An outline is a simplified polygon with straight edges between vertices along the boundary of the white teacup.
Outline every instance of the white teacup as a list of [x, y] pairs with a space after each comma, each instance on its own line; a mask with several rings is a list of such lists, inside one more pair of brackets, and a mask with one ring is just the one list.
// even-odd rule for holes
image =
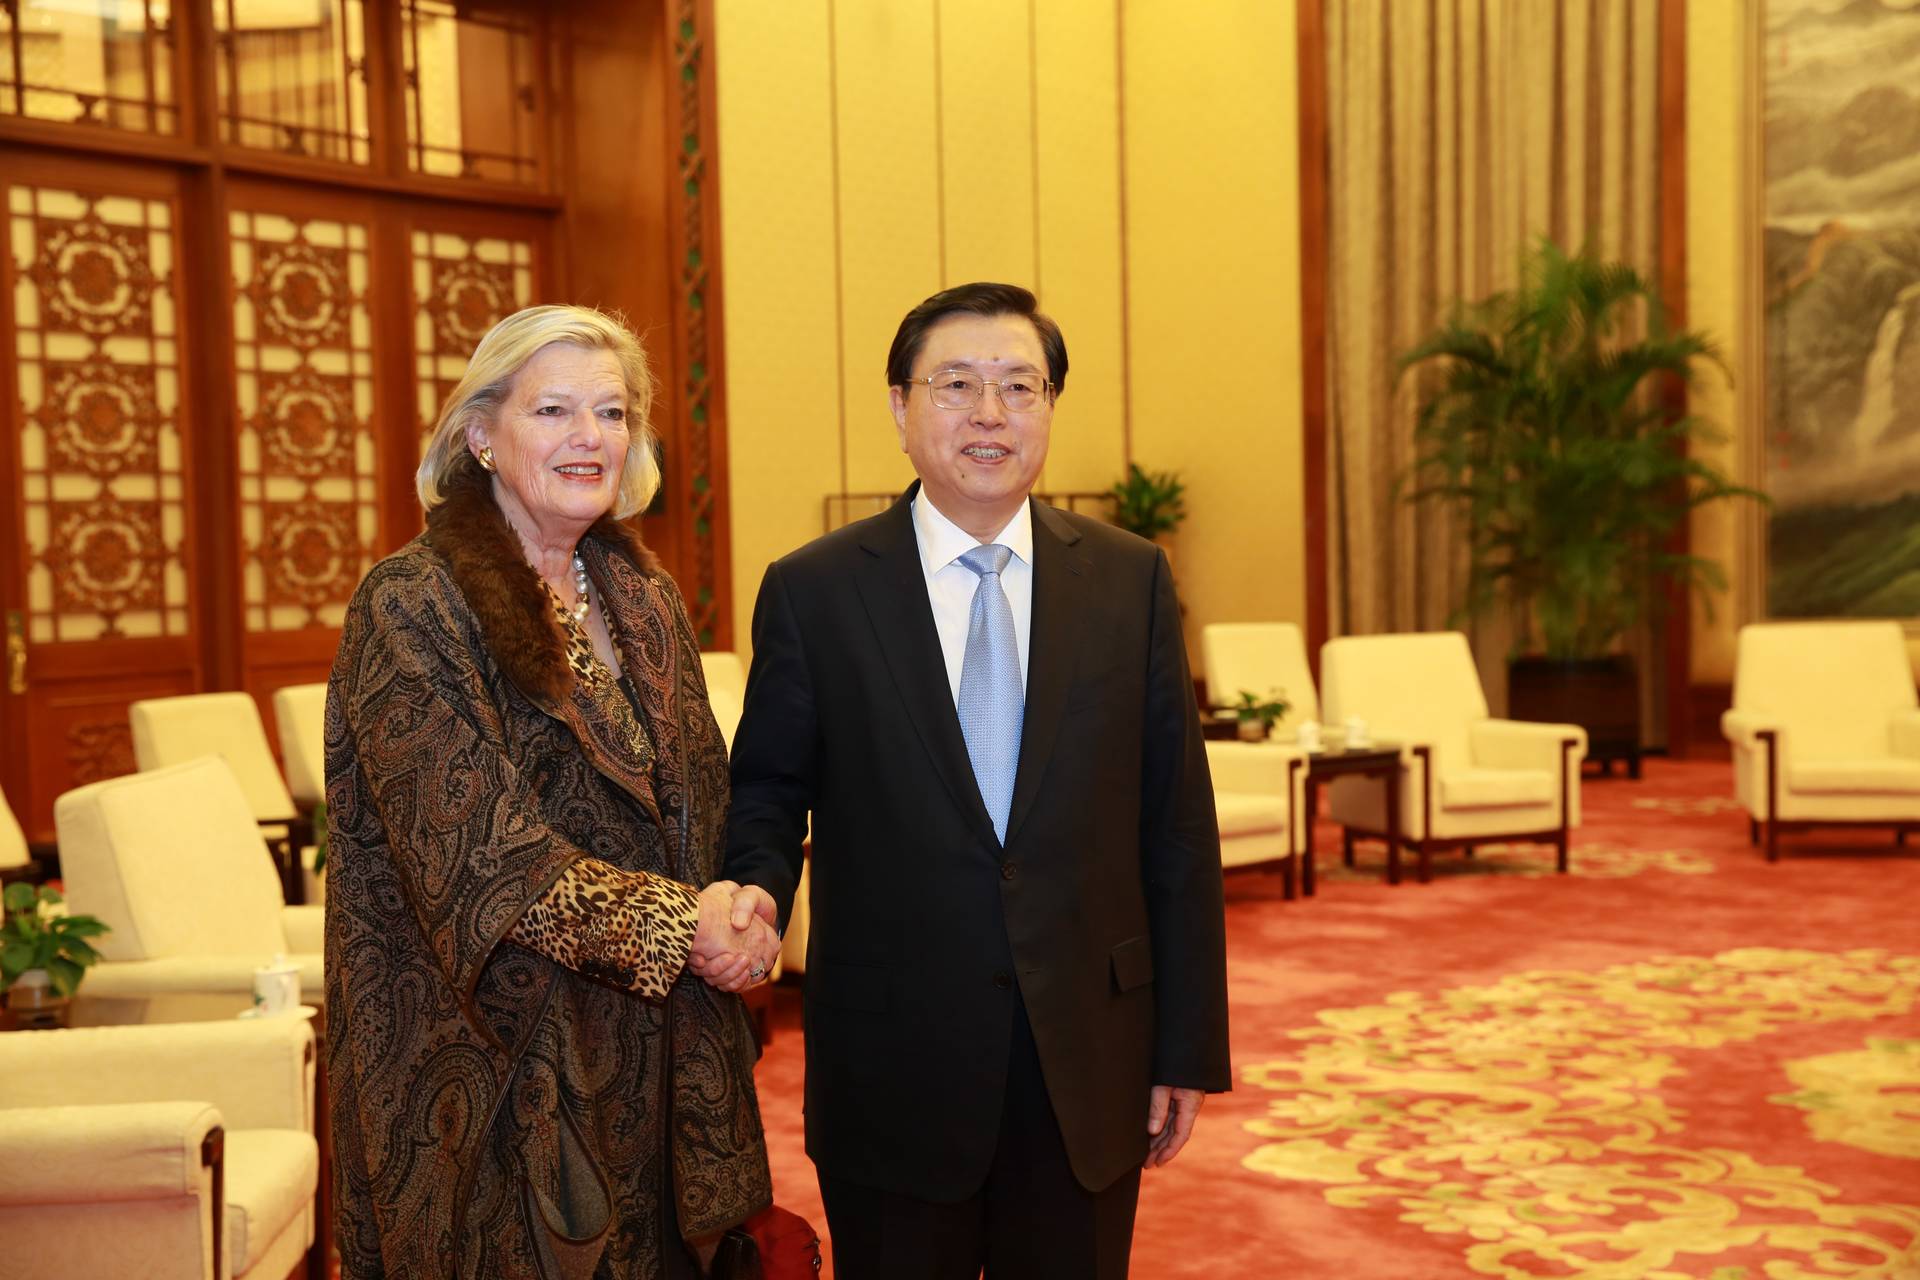
[[274, 1016], [297, 1012], [301, 1006], [301, 984], [299, 967], [286, 961], [284, 956], [276, 956], [274, 965], [257, 968], [253, 976], [254, 1010], [255, 1016]]
[[1318, 750], [1322, 747], [1321, 725], [1315, 721], [1309, 720], [1300, 722], [1296, 729], [1296, 741], [1301, 748], [1308, 751]]
[[1345, 722], [1345, 744], [1350, 749], [1363, 749], [1371, 745], [1370, 730], [1367, 722], [1362, 716], [1354, 715], [1348, 717]]

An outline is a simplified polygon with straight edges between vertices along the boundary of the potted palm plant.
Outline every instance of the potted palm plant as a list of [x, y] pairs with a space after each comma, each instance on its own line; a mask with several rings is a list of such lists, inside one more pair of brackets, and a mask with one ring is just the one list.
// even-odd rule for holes
[[63, 901], [61, 895], [49, 887], [17, 882], [5, 888], [0, 924], [0, 988], [6, 991], [7, 1008], [23, 1021], [36, 1026], [57, 1019], [60, 1010], [77, 989], [86, 969], [101, 958], [87, 939], [105, 935], [108, 927], [94, 916], [62, 914], [51, 910]]
[[1621, 643], [1659, 603], [1668, 582], [1690, 589], [1725, 587], [1718, 563], [1673, 550], [1670, 537], [1695, 506], [1732, 497], [1760, 497], [1688, 452], [1690, 443], [1720, 438], [1702, 419], [1673, 413], [1658, 395], [1662, 384], [1691, 385], [1701, 362], [1720, 363], [1710, 341], [1698, 331], [1668, 329], [1654, 288], [1632, 268], [1585, 251], [1572, 255], [1543, 239], [1524, 260], [1519, 287], [1463, 307], [1400, 359], [1401, 372], [1431, 368], [1435, 375], [1419, 409], [1410, 499], [1448, 503], [1462, 516], [1470, 566], [1463, 612], [1471, 615], [1510, 605], [1520, 630], [1509, 666], [1509, 703], [1514, 717], [1580, 723], [1589, 730], [1592, 759], [1625, 759], [1638, 777], [1641, 734], [1637, 674]]
[[1136, 463], [1130, 463], [1126, 478], [1113, 486], [1108, 492], [1115, 502], [1115, 522], [1119, 527], [1151, 541], [1174, 531], [1185, 517], [1184, 484], [1174, 472], [1147, 472]]

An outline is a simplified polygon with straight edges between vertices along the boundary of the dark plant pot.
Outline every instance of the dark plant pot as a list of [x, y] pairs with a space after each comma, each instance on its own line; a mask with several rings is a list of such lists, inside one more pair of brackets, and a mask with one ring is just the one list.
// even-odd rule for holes
[[1589, 735], [1588, 761], [1599, 763], [1610, 774], [1613, 760], [1625, 760], [1630, 778], [1640, 778], [1641, 734], [1639, 683], [1632, 657], [1617, 655], [1603, 658], [1560, 660], [1532, 656], [1509, 661], [1509, 715], [1516, 720], [1579, 724]]

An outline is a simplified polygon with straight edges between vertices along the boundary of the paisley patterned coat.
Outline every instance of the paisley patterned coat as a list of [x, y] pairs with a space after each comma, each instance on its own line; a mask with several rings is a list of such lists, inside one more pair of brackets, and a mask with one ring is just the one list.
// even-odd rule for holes
[[[506, 938], [528, 907], [583, 857], [700, 887], [713, 879], [728, 806], [725, 747], [708, 706], [695, 640], [674, 584], [624, 526], [602, 520], [580, 544], [642, 705], [647, 735], [633, 741], [576, 685], [548, 599], [476, 465], [465, 464], [421, 537], [373, 568], [352, 599], [330, 685], [326, 721], [330, 852], [326, 944], [334, 1187], [343, 1280], [461, 1276], [537, 1280], [649, 1280], [662, 1274], [663, 1222], [694, 1238], [738, 1222], [771, 1203], [770, 1180], [752, 1075], [755, 1048], [742, 1002], [682, 973], [661, 1001], [593, 980]], [[662, 1205], [669, 1153], [675, 1205]]]

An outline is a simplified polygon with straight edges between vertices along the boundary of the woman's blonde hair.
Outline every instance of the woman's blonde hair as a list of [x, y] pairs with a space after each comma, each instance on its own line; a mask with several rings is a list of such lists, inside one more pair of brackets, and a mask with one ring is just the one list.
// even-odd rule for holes
[[628, 396], [627, 415], [630, 437], [619, 492], [611, 514], [623, 519], [645, 509], [659, 488], [660, 475], [649, 417], [655, 384], [642, 344], [619, 317], [586, 306], [544, 305], [522, 309], [500, 320], [479, 342], [463, 375], [443, 405], [416, 476], [416, 488], [423, 506], [430, 510], [445, 499], [445, 482], [463, 454], [469, 453], [468, 428], [477, 421], [490, 425], [520, 372], [541, 349], [556, 343], [612, 352], [619, 363]]

